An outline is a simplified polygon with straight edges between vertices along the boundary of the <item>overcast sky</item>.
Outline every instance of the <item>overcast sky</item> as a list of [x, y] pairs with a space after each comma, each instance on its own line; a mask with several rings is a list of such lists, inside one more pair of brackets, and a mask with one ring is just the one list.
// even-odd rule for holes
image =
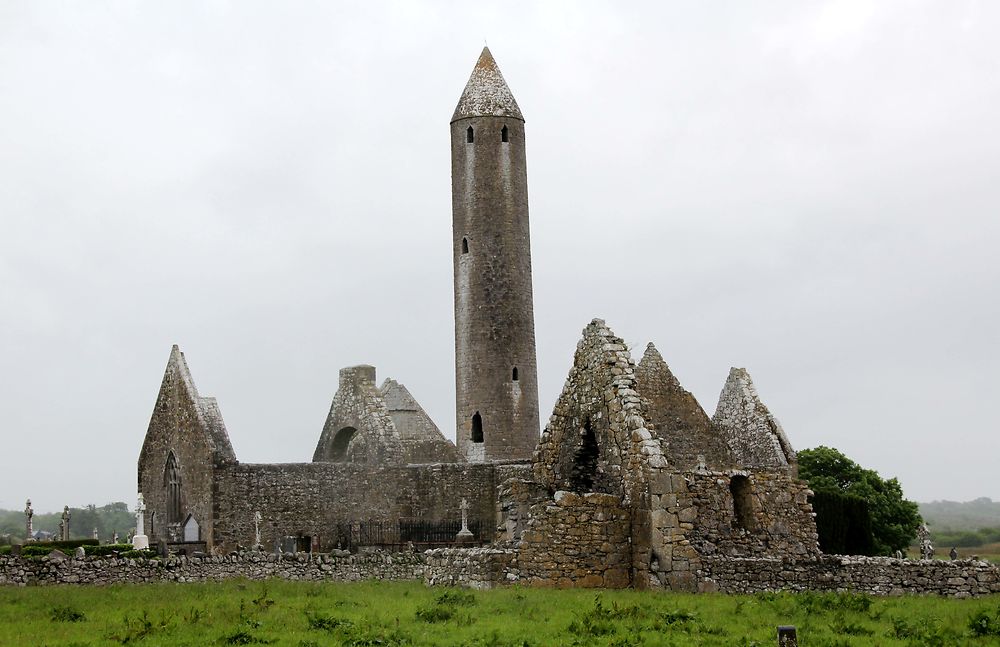
[[30, 496], [39, 510], [136, 498], [136, 460], [172, 343], [181, 345], [201, 394], [217, 397], [239, 460], [246, 462], [309, 461], [344, 366], [366, 362], [407, 385], [449, 438], [455, 436], [449, 118], [486, 39], [525, 116], [541, 414], [546, 421], [570, 366], [581, 329], [601, 316], [640, 355], [653, 340], [677, 376], [711, 415], [730, 366], [746, 367], [795, 448], [831, 445], [886, 476], [898, 476], [912, 500], [999, 498], [1000, 280], [1000, 4], [993, 2], [547, 2], [543, 3], [119, 2], [0, 1], [0, 508], [21, 508]]

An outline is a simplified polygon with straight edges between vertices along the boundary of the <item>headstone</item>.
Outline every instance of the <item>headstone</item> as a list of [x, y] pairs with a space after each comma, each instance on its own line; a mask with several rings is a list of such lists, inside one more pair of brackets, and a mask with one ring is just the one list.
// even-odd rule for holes
[[98, 528], [95, 527], [92, 534], [92, 538], [96, 540], [99, 540]]
[[150, 548], [148, 538], [144, 532], [144, 513], [146, 509], [142, 493], [139, 493], [136, 508], [136, 533], [132, 540], [132, 545], [134, 550], [142, 550]]
[[958, 557], [958, 553], [956, 547], [952, 547], [952, 548], [949, 554], [951, 560], [955, 561]]
[[85, 558], [86, 554], [85, 550], [82, 546], [78, 546], [75, 550], [74, 557], [78, 559], [82, 559]]
[[57, 549], [52, 550], [48, 556], [49, 560], [54, 561], [64, 561], [68, 559], [68, 555]]
[[193, 515], [189, 515], [189, 516], [183, 527], [183, 538], [185, 542], [195, 542], [200, 541], [200, 527]]
[[798, 647], [796, 628], [795, 626], [777, 626], [778, 644], [779, 647]]
[[113, 533], [112, 540], [112, 544], [118, 545], [117, 544], [119, 543], [120, 539], [118, 534], [116, 530]]
[[918, 529], [917, 533], [920, 543], [921, 558], [927, 560], [932, 559], [934, 555], [934, 549], [931, 541], [929, 528], [926, 523], [922, 523]]
[[28, 542], [33, 541], [34, 537], [33, 524], [32, 520], [33, 516], [33, 511], [30, 498], [26, 503], [25, 513], [26, 519], [26, 534], [25, 541]]
[[460, 543], [465, 543], [473, 541], [474, 537], [467, 525], [467, 518], [468, 504], [466, 499], [462, 498], [460, 506], [461, 514], [461, 519], [462, 525], [460, 530], [456, 536], [456, 541]]

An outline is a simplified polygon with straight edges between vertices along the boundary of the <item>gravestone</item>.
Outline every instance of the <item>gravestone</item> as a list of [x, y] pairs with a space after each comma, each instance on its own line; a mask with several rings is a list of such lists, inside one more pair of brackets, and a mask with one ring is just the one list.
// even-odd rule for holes
[[456, 541], [459, 543], [466, 543], [474, 541], [474, 536], [469, 529], [467, 525], [467, 513], [469, 506], [467, 500], [463, 498], [460, 505], [461, 515], [461, 528], [456, 537]]
[[139, 492], [137, 504], [135, 509], [136, 517], [136, 533], [132, 539], [132, 545], [134, 550], [142, 550], [150, 548], [148, 538], [145, 534], [144, 529], [144, 513], [146, 509], [143, 494]]
[[200, 541], [200, 527], [193, 515], [189, 515], [183, 526], [183, 540], [186, 542], [196, 542]]
[[778, 647], [798, 647], [797, 635], [795, 626], [777, 626], [778, 638]]

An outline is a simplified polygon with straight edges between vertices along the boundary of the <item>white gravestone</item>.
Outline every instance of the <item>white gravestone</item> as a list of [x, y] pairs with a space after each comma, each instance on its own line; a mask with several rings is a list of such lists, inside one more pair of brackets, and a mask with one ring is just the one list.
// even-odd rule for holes
[[132, 540], [133, 549], [138, 550], [149, 549], [149, 544], [148, 538], [144, 532], [144, 513], [146, 509], [142, 493], [139, 493], [135, 511], [136, 515], [136, 533]]

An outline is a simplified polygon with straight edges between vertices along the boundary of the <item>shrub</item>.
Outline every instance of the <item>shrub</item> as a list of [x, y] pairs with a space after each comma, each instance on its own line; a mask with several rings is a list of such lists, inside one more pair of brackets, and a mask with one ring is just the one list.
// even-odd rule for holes
[[1000, 636], [1000, 609], [994, 616], [985, 610], [980, 610], [970, 616], [968, 620], [968, 626], [972, 635], [977, 637], [996, 636]]
[[123, 553], [133, 551], [132, 544], [107, 544], [105, 545], [85, 545], [84, 547], [86, 556], [109, 556], [118, 555]]

